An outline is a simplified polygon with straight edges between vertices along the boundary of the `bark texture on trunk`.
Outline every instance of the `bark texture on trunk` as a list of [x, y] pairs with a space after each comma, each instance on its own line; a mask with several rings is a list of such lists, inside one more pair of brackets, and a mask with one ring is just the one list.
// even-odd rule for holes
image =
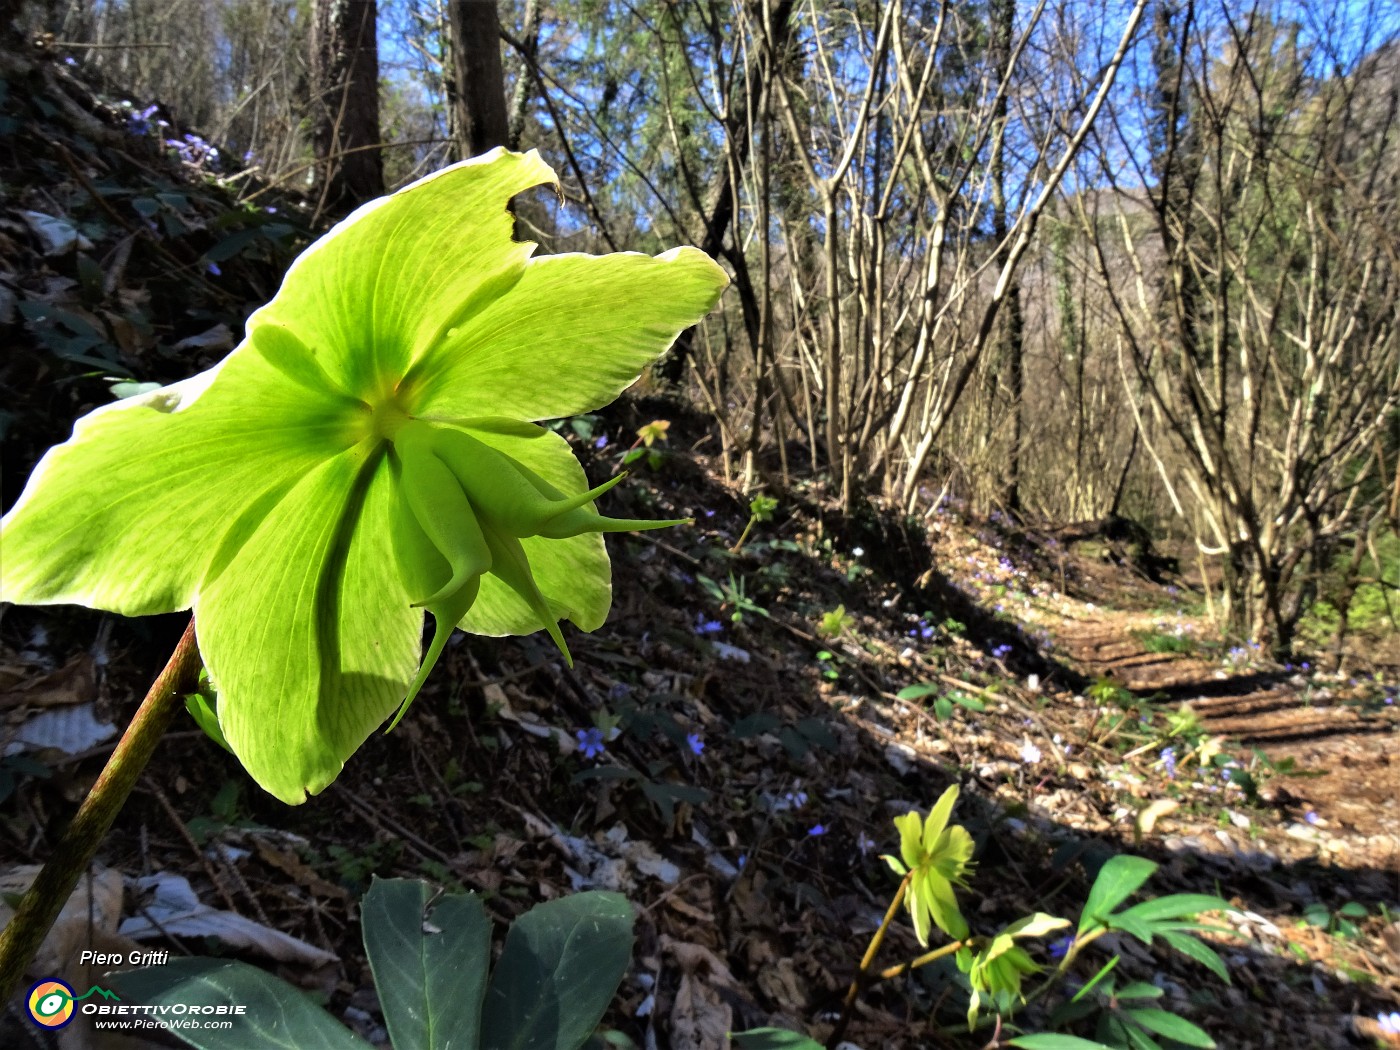
[[461, 158], [476, 156], [508, 143], [507, 117], [501, 49], [500, 25], [496, 0], [452, 0], [448, 7], [452, 60], [452, 78], [449, 89], [454, 138]]
[[377, 0], [315, 0], [310, 41], [311, 98], [314, 128], [313, 139], [321, 187], [320, 210], [340, 215], [384, 192], [378, 98]]

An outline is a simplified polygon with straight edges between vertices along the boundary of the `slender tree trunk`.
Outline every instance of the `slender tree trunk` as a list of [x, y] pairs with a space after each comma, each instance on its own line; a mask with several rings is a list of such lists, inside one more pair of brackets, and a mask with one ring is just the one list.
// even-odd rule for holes
[[[734, 99], [731, 105], [731, 146], [734, 163], [718, 166], [706, 197], [704, 213], [705, 228], [698, 247], [711, 256], [718, 254], [734, 216], [736, 196], [731, 170], [742, 170], [748, 162], [751, 146], [747, 122], [741, 118], [744, 113], [755, 112], [760, 108], [759, 94], [766, 89], [760, 76], [746, 77], [749, 94], [744, 100]], [[655, 373], [662, 382], [672, 386], [679, 384], [686, 371], [694, 334], [693, 328], [682, 333], [666, 356], [657, 365]], [[787, 46], [794, 0], [778, 0], [768, 11], [769, 21], [765, 30], [775, 60]], [[767, 68], [776, 77], [775, 63]]]
[[836, 226], [837, 222], [836, 189], [828, 185], [824, 190], [823, 213], [824, 239], [823, 247], [826, 308], [828, 328], [823, 334], [827, 344], [824, 360], [824, 399], [827, 469], [831, 471], [839, 488], [843, 510], [849, 509], [849, 474], [844, 468], [842, 449], [845, 430], [842, 424], [842, 325]]
[[339, 214], [384, 193], [378, 99], [377, 0], [315, 0], [310, 41], [311, 97], [314, 123], [313, 138], [321, 185], [319, 210]]
[[536, 56], [541, 32], [541, 20], [538, 0], [526, 0], [523, 35], [520, 41], [521, 52], [512, 96], [507, 129], [507, 144], [512, 149], [518, 149], [524, 132], [531, 95], [531, 85], [534, 79], [531, 68]]
[[508, 133], [501, 48], [501, 33], [496, 0], [450, 0], [448, 7], [452, 75], [448, 87], [453, 136], [459, 156], [463, 158], [476, 156], [508, 143]]
[[[1024, 364], [1024, 327], [1018, 279], [1013, 276], [1007, 295], [1006, 311], [1000, 319], [999, 359], [1006, 364], [1012, 425], [1011, 444], [1008, 453], [1004, 499], [1007, 511], [1016, 516], [1021, 510], [1020, 471], [1023, 424]], [[1004, 267], [1010, 246], [1008, 240], [1008, 206], [1006, 198], [1005, 141], [1008, 125], [1008, 95], [1004, 92], [997, 97], [993, 115], [996, 125], [993, 135], [991, 166], [994, 237], [999, 245], [994, 264], [998, 269]], [[992, 63], [998, 77], [1004, 80], [1010, 73], [1016, 0], [994, 0], [990, 11]]]

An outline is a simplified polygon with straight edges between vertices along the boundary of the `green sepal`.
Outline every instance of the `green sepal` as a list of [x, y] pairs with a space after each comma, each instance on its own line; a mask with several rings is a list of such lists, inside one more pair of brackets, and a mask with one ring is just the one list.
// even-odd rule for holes
[[420, 663], [422, 620], [391, 552], [390, 536], [398, 502], [386, 454], [356, 447], [302, 478], [264, 517], [240, 545], [222, 573], [198, 596], [196, 627], [200, 648], [219, 696], [219, 722], [234, 753], [264, 789], [293, 805], [324, 788], [337, 776], [346, 759], [400, 705]]
[[225, 738], [219, 725], [216, 713], [209, 701], [202, 693], [188, 694], [185, 698], [185, 707], [201, 730], [219, 746], [232, 753], [232, 749]]

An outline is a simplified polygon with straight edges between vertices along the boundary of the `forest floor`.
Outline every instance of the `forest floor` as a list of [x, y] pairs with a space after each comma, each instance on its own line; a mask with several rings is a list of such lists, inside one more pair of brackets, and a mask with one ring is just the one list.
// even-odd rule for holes
[[[1375, 1046], [1378, 1014], [1400, 1009], [1400, 710], [1394, 636], [1358, 638], [1339, 674], [1304, 655], [1285, 667], [1213, 635], [1197, 594], [1181, 581], [1151, 582], [1112, 548], [943, 510], [913, 521], [869, 510], [844, 518], [803, 482], [777, 493], [778, 510], [733, 551], [749, 517], [747, 499], [724, 482], [709, 421], [664, 401], [630, 400], [564, 427], [595, 481], [612, 474], [641, 426], [660, 417], [673, 424], [655, 462], [606, 497], [612, 514], [696, 518], [695, 527], [610, 539], [617, 593], [609, 624], [590, 636], [571, 631], [572, 671], [544, 640], [456, 637], [410, 714], [392, 734], [372, 736], [325, 793], [291, 809], [260, 793], [234, 760], [185, 720], [166, 737], [33, 971], [89, 986], [103, 971], [76, 965], [80, 949], [238, 955], [303, 987], [377, 1046], [387, 1041], [360, 938], [358, 901], [373, 876], [411, 876], [483, 895], [498, 931], [534, 903], [591, 887], [622, 891], [638, 910], [634, 962], [605, 1021], [612, 1047], [719, 1048], [728, 1032], [774, 1023], [828, 1039], [850, 980], [897, 884], [879, 855], [898, 851], [892, 817], [929, 807], [950, 783], [962, 787], [954, 818], [978, 840], [977, 868], [961, 901], [975, 932], [986, 934], [1037, 910], [1076, 919], [1095, 871], [1124, 851], [1159, 863], [1146, 893], [1217, 893], [1236, 904], [1231, 935], [1207, 934], [1230, 968], [1228, 986], [1188, 958], [1120, 936], [1090, 945], [1071, 970], [1082, 984], [1117, 951], [1123, 980], [1155, 981], [1162, 1005], [1201, 1024], [1223, 1048]], [[109, 397], [105, 373], [165, 382], [203, 366], [227, 349], [245, 314], [275, 287], [275, 264], [299, 235], [290, 209], [231, 207], [203, 175], [131, 133], [129, 112], [82, 98], [69, 70], [21, 64], [0, 67], [0, 156], [4, 169], [0, 322], [12, 351], [4, 363], [6, 506], [45, 443], [63, 438], [74, 416]], [[131, 622], [81, 610], [9, 608], [0, 619], [0, 890], [8, 900], [42, 862], [185, 625], [180, 616]], [[927, 966], [869, 989], [844, 1037], [862, 1049], [984, 1045], [961, 1031], [966, 995], [951, 967]], [[0, 1047], [135, 1048], [174, 1043], [102, 1036], [78, 1022], [52, 1037], [11, 1004], [0, 1022]], [[92, 242], [96, 275], [41, 240], [66, 229]], [[878, 957], [883, 967], [915, 956], [919, 945], [901, 915]], [[616, 721], [601, 753], [587, 758], [578, 736]], [[1053, 995], [1017, 1016], [1028, 1032], [1044, 1024]]]
[[[572, 673], [538, 640], [457, 639], [405, 724], [368, 742], [329, 791], [292, 810], [260, 794], [228, 755], [188, 728], [170, 735], [100, 855], [108, 880], [94, 879], [101, 943], [124, 945], [159, 877], [184, 876], [210, 911], [241, 915], [254, 929], [243, 948], [146, 928], [144, 945], [200, 954], [214, 949], [262, 963], [324, 998], [330, 1009], [380, 1046], [386, 1043], [358, 931], [356, 902], [373, 874], [423, 877], [452, 889], [480, 890], [503, 923], [537, 902], [588, 887], [624, 891], [639, 912], [635, 961], [608, 1019], [617, 1046], [721, 1047], [724, 1032], [777, 1023], [823, 1038], [896, 882], [878, 856], [897, 849], [891, 817], [930, 805], [950, 782], [963, 788], [954, 817], [979, 839], [978, 865], [963, 910], [983, 933], [1038, 909], [1075, 918], [1094, 870], [1124, 850], [1160, 863], [1148, 892], [1218, 892], [1238, 906], [1233, 937], [1210, 935], [1233, 977], [1228, 987], [1187, 959], [1119, 937], [1123, 979], [1155, 980], [1166, 992], [1161, 1004], [1203, 1025], [1223, 1047], [1370, 1046], [1378, 1014], [1400, 1008], [1400, 775], [1394, 666], [1355, 666], [1345, 675], [1276, 667], [1213, 638], [1189, 591], [1151, 582], [1090, 543], [1062, 550], [1043, 535], [945, 512], [916, 525], [870, 514], [847, 520], [794, 492], [736, 555], [729, 550], [748, 518], [744, 501], [714, 479], [705, 421], [655, 402], [623, 404], [572, 437], [593, 475], [609, 473], [618, 455], [592, 446], [605, 433], [622, 449], [640, 424], [668, 412], [671, 440], [657, 468], [630, 489], [628, 513], [696, 516], [696, 527], [614, 540], [615, 612], [602, 632], [571, 636]], [[14, 608], [0, 625], [9, 690], [0, 702], [11, 726], [47, 709], [82, 709], [94, 691], [120, 724], [181, 625], [117, 622], [90, 614]], [[956, 1036], [963, 1007], [951, 972], [931, 966], [869, 990], [844, 1037], [857, 1047], [974, 1046], [986, 1040]], [[33, 756], [50, 775], [18, 777], [3, 811], [7, 855], [37, 862], [110, 744]], [[602, 755], [586, 759], [576, 739], [606, 713], [621, 719]], [[901, 917], [880, 954], [884, 966], [918, 954], [912, 931]], [[1081, 981], [1108, 960], [1099, 943], [1075, 967]], [[844, 605], [841, 636], [823, 638], [819, 623]], [[84, 902], [66, 947], [84, 940], [90, 914]], [[102, 1045], [74, 1026], [64, 1046]], [[1017, 1019], [1031, 1032], [1046, 1015], [1033, 1010]], [[924, 683], [928, 696], [902, 701], [899, 692]], [[1164, 636], [1186, 651], [1161, 654]]]

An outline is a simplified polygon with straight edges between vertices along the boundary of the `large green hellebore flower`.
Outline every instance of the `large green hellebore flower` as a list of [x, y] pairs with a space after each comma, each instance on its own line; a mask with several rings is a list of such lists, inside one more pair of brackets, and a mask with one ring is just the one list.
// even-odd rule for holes
[[[17, 504], [0, 524], [0, 600], [30, 604], [75, 603], [132, 616], [194, 608], [200, 650], [219, 693], [218, 723], [230, 746], [260, 786], [291, 804], [325, 788], [368, 735], [415, 694], [454, 626], [485, 635], [526, 634], [545, 628], [563, 648], [558, 619], [589, 632], [604, 623], [611, 597], [610, 568], [600, 532], [666, 525], [600, 517], [582, 470], [563, 439], [529, 421], [590, 411], [612, 401], [644, 367], [713, 307], [728, 280], [711, 259], [689, 247], [652, 258], [637, 254], [532, 256], [535, 245], [512, 241], [511, 196], [556, 178], [538, 155], [497, 151], [451, 167], [359, 209], [294, 261], [277, 296], [248, 319], [246, 340], [216, 367], [181, 383], [100, 409], [77, 421], [72, 439], [45, 455]], [[420, 659], [424, 606], [435, 616], [436, 632], [426, 660]]]
[[900, 836], [901, 859], [887, 855], [881, 856], [896, 874], [903, 876], [912, 872], [906, 891], [905, 900], [920, 944], [927, 947], [931, 930], [934, 925], [956, 941], [968, 937], [969, 929], [956, 900], [954, 885], [963, 887], [975, 845], [969, 833], [961, 826], [947, 824], [960, 791], [957, 785], [950, 785], [923, 820], [915, 810], [893, 819]]

